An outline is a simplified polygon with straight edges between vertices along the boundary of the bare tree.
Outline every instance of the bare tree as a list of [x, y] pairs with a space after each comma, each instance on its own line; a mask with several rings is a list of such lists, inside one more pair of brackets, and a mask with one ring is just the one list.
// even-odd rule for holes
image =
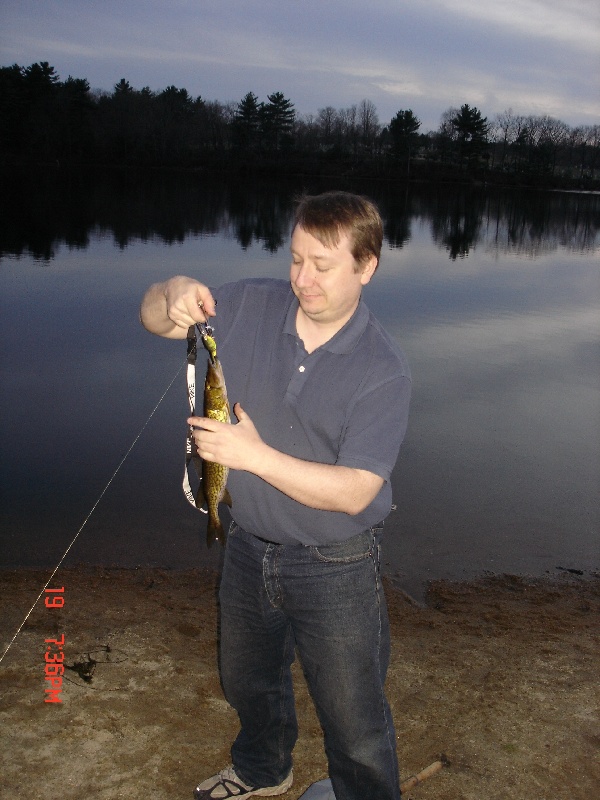
[[358, 109], [358, 121], [360, 128], [361, 141], [363, 146], [367, 152], [372, 153], [374, 148], [375, 142], [381, 129], [376, 108], [374, 104], [368, 99], [363, 99], [360, 103]]
[[587, 125], [577, 127], [571, 130], [568, 136], [569, 158], [569, 163], [576, 171], [579, 178], [582, 179], [587, 176], [593, 179], [596, 166], [598, 162], [598, 151], [600, 143], [600, 125]]
[[358, 116], [358, 110], [356, 104], [339, 111], [340, 134], [343, 142], [355, 156], [358, 150], [359, 135]]
[[520, 115], [515, 115], [510, 107], [509, 109], [496, 116], [494, 130], [496, 142], [500, 143], [501, 149], [500, 167], [505, 168], [508, 158], [511, 146], [515, 144], [521, 135], [526, 125], [526, 118]]
[[338, 113], [332, 106], [328, 106], [319, 110], [317, 116], [317, 122], [320, 134], [322, 146], [329, 147], [333, 142]]
[[452, 141], [456, 141], [458, 138], [458, 132], [452, 121], [457, 115], [459, 113], [459, 109], [455, 107], [450, 107], [442, 113], [440, 120], [439, 133]]

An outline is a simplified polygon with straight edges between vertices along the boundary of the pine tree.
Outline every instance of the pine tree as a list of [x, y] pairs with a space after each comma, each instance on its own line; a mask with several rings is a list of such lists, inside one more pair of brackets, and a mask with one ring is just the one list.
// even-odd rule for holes
[[236, 109], [232, 127], [234, 145], [241, 150], [248, 152], [252, 152], [258, 149], [260, 141], [260, 105], [256, 96], [252, 92], [248, 92], [242, 99]]
[[464, 104], [450, 121], [457, 135], [461, 163], [465, 157], [470, 164], [485, 152], [489, 127], [488, 121], [477, 108]]
[[269, 103], [261, 105], [261, 122], [265, 140], [268, 148], [277, 151], [285, 148], [291, 145], [295, 114], [294, 105], [280, 92], [276, 92], [268, 96]]

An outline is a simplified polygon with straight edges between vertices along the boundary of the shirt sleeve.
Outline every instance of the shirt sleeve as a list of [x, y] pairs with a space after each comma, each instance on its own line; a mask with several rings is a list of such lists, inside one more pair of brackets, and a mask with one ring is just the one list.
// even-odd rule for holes
[[373, 387], [363, 393], [354, 405], [348, 419], [336, 464], [371, 471], [389, 482], [407, 427], [409, 406], [411, 391], [411, 379], [407, 376], [401, 375]]

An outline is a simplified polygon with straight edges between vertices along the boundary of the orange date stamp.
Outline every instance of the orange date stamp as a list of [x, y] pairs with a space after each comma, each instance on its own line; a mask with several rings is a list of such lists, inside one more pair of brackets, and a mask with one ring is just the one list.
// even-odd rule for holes
[[[45, 679], [47, 683], [45, 703], [62, 703], [61, 697], [64, 669], [64, 649], [65, 637], [62, 633], [59, 638], [45, 638], [46, 651], [44, 655], [44, 665]], [[64, 607], [64, 587], [56, 589], [45, 589], [45, 606], [50, 609]]]

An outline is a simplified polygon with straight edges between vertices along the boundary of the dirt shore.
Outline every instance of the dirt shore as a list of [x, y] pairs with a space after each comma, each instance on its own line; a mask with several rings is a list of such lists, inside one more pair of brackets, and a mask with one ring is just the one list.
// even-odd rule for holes
[[[193, 785], [229, 762], [229, 746], [237, 728], [235, 715], [223, 698], [218, 676], [216, 578], [214, 572], [145, 569], [63, 568], [48, 586], [65, 592], [44, 593], [0, 665], [2, 693], [0, 700], [2, 787], [7, 798], [82, 800], [160, 800], [191, 799]], [[399, 756], [403, 780], [443, 756], [449, 762], [443, 770], [405, 795], [418, 800], [595, 800], [600, 790], [600, 576], [582, 579], [567, 573], [552, 581], [502, 576], [467, 584], [435, 583], [429, 589], [426, 608], [387, 586], [394, 652], [387, 687], [397, 726]], [[327, 775], [321, 734], [299, 667], [295, 671], [300, 732], [295, 752], [295, 782], [285, 799], [296, 800], [309, 785]], [[38, 570], [0, 571], [0, 653], [4, 651], [51, 573]], [[57, 702], [45, 703], [44, 654], [58, 653], [62, 635], [66, 668]]]

